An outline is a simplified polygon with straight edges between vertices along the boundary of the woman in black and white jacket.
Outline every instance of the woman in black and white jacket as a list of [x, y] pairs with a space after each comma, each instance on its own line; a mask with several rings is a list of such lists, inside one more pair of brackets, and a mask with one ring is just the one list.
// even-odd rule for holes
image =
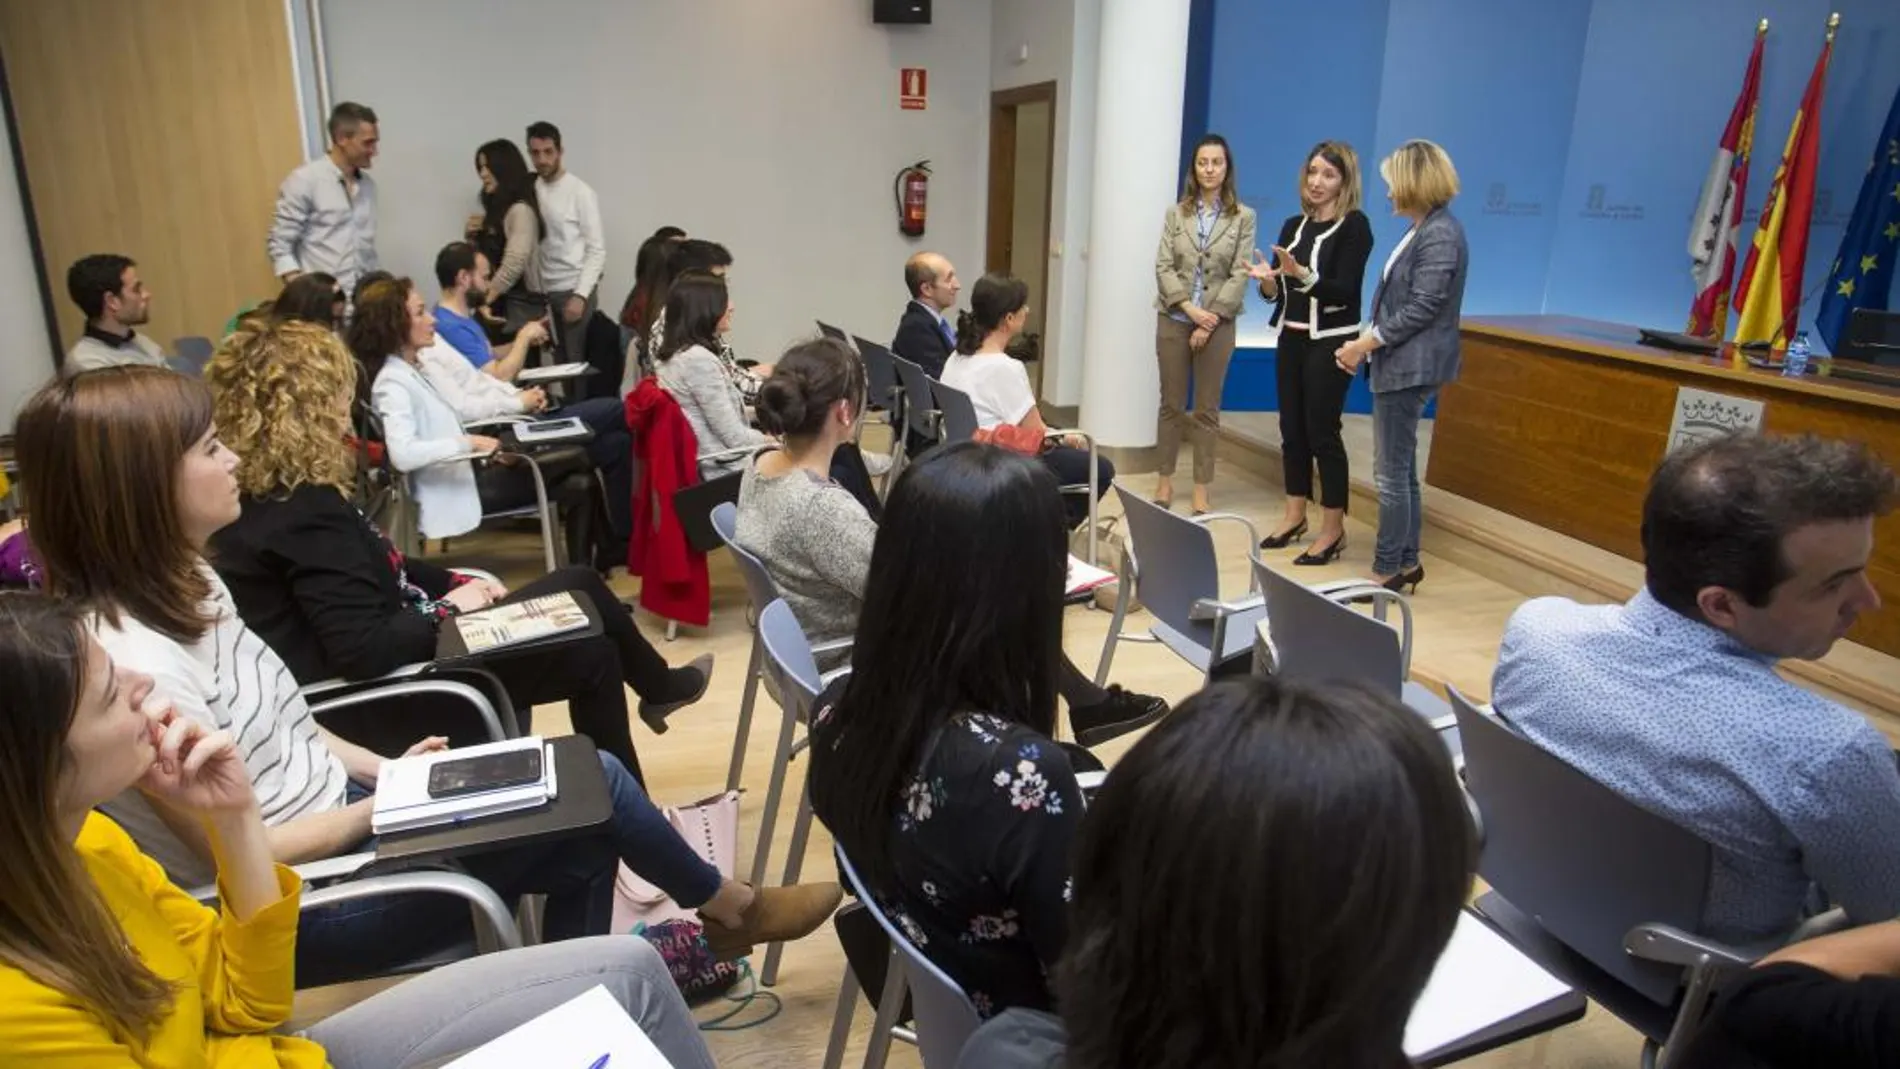
[[1341, 436], [1341, 413], [1352, 375], [1335, 364], [1335, 349], [1359, 333], [1363, 275], [1374, 241], [1369, 221], [1361, 210], [1360, 170], [1354, 149], [1342, 142], [1326, 141], [1308, 153], [1300, 181], [1301, 212], [1288, 218], [1281, 227], [1272, 263], [1256, 262], [1250, 270], [1264, 298], [1276, 303], [1272, 323], [1280, 329], [1277, 356], [1277, 379], [1286, 498], [1283, 522], [1260, 545], [1273, 550], [1297, 542], [1306, 532], [1316, 464], [1319, 473], [1321, 524], [1309, 547], [1293, 562], [1304, 566], [1331, 563], [1345, 548], [1343, 522], [1348, 502], [1348, 460]]

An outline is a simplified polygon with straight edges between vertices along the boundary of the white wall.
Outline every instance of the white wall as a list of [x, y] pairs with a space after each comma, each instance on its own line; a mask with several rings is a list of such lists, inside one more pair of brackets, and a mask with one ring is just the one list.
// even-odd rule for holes
[[11, 433], [16, 413], [27, 397], [54, 374], [53, 344], [47, 331], [38, 276], [28, 237], [28, 229], [10, 140], [0, 129], [0, 433]]
[[1058, 405], [1076, 405], [1081, 401], [1082, 351], [1082, 313], [1086, 297], [1086, 252], [1092, 184], [1090, 169], [1094, 143], [1096, 59], [1101, 0], [1001, 0], [996, 4], [991, 39], [991, 89], [1004, 89], [1050, 81], [1056, 82], [1055, 148], [1048, 273], [1048, 307], [1045, 312], [1043, 399]]
[[[545, 118], [562, 128], [569, 168], [600, 194], [610, 253], [601, 302], [614, 315], [630, 286], [637, 246], [657, 225], [674, 224], [727, 245], [734, 254], [735, 346], [741, 354], [767, 360], [789, 341], [815, 332], [814, 316], [881, 341], [892, 335], [905, 298], [900, 265], [911, 252], [927, 247], [969, 264], [982, 259], [991, 0], [939, 3], [931, 27], [883, 27], [872, 24], [869, 0], [540, 0], [527, 6], [483, 0], [325, 0], [323, 14], [333, 96], [374, 106], [381, 123], [379, 248], [389, 269], [429, 277], [436, 249], [459, 235], [476, 193], [472, 154], [482, 141], [506, 135], [521, 144], [527, 122]], [[926, 157], [933, 165], [927, 236], [912, 240], [897, 232], [892, 186], [897, 170]], [[929, 110], [909, 113], [898, 108], [899, 69], [928, 69]]]

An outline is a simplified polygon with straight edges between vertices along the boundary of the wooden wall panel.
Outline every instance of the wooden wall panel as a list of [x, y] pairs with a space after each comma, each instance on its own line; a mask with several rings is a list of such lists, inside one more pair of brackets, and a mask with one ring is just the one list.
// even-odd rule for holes
[[[1839, 381], [1791, 381], [1724, 358], [1680, 357], [1606, 340], [1635, 329], [1548, 315], [1467, 320], [1461, 377], [1440, 392], [1427, 474], [1430, 485], [1640, 562], [1640, 512], [1650, 474], [1664, 456], [1678, 388], [1686, 386], [1765, 401], [1764, 430], [1780, 434], [1808, 433], [1869, 443], [1890, 465], [1900, 468], [1900, 391]], [[1886, 606], [1860, 620], [1848, 638], [1887, 653], [1900, 656], [1900, 513], [1878, 520], [1870, 575]]]
[[0, 41], [49, 278], [60, 313], [61, 345], [70, 346], [83, 328], [82, 316], [65, 295], [65, 271], [86, 253], [115, 252], [133, 257], [154, 298], [147, 332], [169, 351], [173, 338], [193, 333], [215, 337], [240, 304], [268, 296], [278, 289], [263, 248], [277, 185], [303, 158], [284, 3], [276, 0], [0, 0]]

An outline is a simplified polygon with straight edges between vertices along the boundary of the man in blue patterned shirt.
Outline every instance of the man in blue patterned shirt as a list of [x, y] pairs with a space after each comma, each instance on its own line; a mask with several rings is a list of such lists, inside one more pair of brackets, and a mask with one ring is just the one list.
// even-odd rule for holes
[[1688, 447], [1667, 458], [1653, 477], [1643, 511], [1646, 587], [1621, 606], [1584, 606], [1558, 597], [1523, 604], [1507, 625], [1492, 693], [1498, 712], [1544, 749], [1632, 801], [1689, 829], [1714, 845], [1713, 864], [1702, 929], [1715, 938], [1743, 940], [1784, 935], [1802, 919], [1814, 884], [1856, 924], [1900, 916], [1900, 772], [1889, 744], [1861, 715], [1788, 681], [1773, 669], [1780, 658], [1818, 659], [1880, 600], [1867, 575], [1875, 518], [1893, 507], [1900, 481], [1863, 445], [1818, 439], [1744, 435]]

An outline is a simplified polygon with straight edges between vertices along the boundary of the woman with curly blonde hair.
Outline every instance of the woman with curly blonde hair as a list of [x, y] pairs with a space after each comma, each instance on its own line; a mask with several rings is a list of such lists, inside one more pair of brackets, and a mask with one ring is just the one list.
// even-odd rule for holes
[[280, 654], [301, 684], [336, 677], [357, 681], [376, 677], [409, 663], [433, 660], [440, 624], [460, 612], [561, 591], [583, 592], [603, 619], [603, 634], [484, 665], [504, 684], [520, 714], [543, 702], [568, 701], [575, 729], [641, 776], [631, 736], [625, 685], [640, 695], [640, 714], [656, 731], [665, 730], [665, 715], [700, 698], [710, 677], [711, 655], [673, 669], [638, 632], [629, 613], [596, 573], [585, 567], [562, 568], [516, 591], [402, 555], [348, 500], [353, 458], [345, 442], [358, 371], [352, 355], [335, 334], [309, 323], [276, 322], [227, 337], [206, 367], [218, 427], [240, 458], [236, 473], [244, 498], [241, 517], [213, 537], [213, 560], [247, 622]]

